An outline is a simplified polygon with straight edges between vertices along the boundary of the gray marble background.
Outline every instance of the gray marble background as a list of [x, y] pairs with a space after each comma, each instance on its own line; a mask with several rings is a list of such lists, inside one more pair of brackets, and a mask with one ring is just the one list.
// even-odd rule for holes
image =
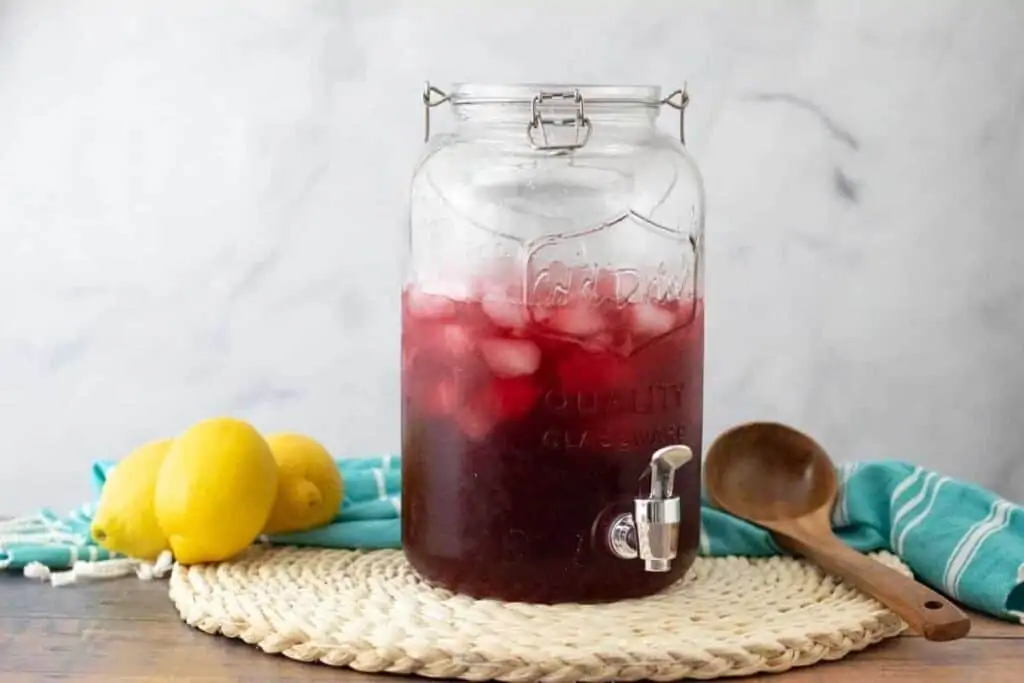
[[1024, 499], [1024, 3], [1017, 0], [789, 1], [448, 2], [200, 0], [0, 0], [0, 509], [14, 512], [40, 505], [71, 506], [89, 497], [89, 461], [122, 455], [142, 440], [174, 433], [195, 419], [225, 412], [252, 419], [263, 429], [306, 429], [342, 457], [398, 448], [398, 261], [407, 178], [422, 143], [422, 80], [646, 82], [691, 88], [689, 140], [709, 189], [706, 433], [752, 418], [783, 419], [813, 432], [839, 460], [903, 457]]

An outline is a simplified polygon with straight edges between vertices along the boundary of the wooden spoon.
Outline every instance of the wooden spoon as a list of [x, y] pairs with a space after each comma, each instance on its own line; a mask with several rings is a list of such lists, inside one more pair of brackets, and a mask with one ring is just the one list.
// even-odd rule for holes
[[719, 436], [711, 446], [705, 460], [705, 487], [709, 498], [719, 508], [774, 532], [780, 546], [814, 561], [826, 571], [842, 578], [885, 605], [898, 615], [916, 632], [933, 641], [949, 641], [967, 636], [971, 621], [949, 600], [922, 584], [854, 550], [837, 538], [831, 527], [831, 512], [839, 490], [834, 467], [824, 450], [812, 438], [778, 423], [756, 422], [735, 427]]

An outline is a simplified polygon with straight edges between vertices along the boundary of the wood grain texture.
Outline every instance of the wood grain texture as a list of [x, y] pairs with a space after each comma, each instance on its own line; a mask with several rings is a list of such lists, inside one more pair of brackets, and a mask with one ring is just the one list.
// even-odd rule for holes
[[[180, 622], [166, 594], [166, 582], [141, 582], [131, 578], [59, 588], [32, 582], [21, 577], [0, 574], [0, 680], [4, 683], [35, 683], [45, 681], [73, 681], [77, 683], [126, 683], [188, 681], [196, 683], [270, 683], [391, 681], [402, 680], [393, 676], [368, 676], [341, 669], [305, 664], [261, 653], [239, 642], [195, 632]], [[938, 644], [913, 636], [897, 638], [837, 662], [789, 672], [783, 679], [786, 683], [862, 683], [867, 680], [933, 683], [1019, 683], [1024, 655], [1024, 627], [973, 615], [975, 625], [967, 639]], [[743, 680], [779, 681], [778, 676], [762, 676]]]
[[753, 422], [734, 427], [716, 438], [708, 450], [705, 461], [705, 489], [709, 498], [722, 509], [774, 532], [776, 541], [787, 549], [812, 560], [830, 574], [841, 577], [888, 607], [916, 632], [933, 641], [949, 641], [966, 637], [972, 624], [956, 605], [929, 587], [875, 561], [845, 544], [835, 535], [831, 520], [839, 489], [834, 465], [822, 447], [810, 437], [786, 425], [769, 422]]
[[901, 616], [914, 632], [934, 641], [949, 641], [966, 637], [972, 624], [963, 612], [949, 600], [927, 586], [888, 567], [853, 549], [838, 539], [831, 530], [827, 514], [815, 521], [813, 515], [774, 523], [778, 542], [796, 553], [812, 560], [830, 574], [841, 577], [888, 606], [891, 611]]

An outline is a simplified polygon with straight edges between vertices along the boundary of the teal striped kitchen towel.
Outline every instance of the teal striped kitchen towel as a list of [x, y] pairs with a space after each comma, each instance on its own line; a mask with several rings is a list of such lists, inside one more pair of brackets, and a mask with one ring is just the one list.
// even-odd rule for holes
[[[887, 550], [899, 556], [921, 581], [965, 605], [1000, 618], [1024, 624], [1024, 508], [978, 486], [899, 460], [842, 464], [836, 469], [841, 490], [832, 514], [832, 526], [840, 538], [860, 552]], [[782, 553], [767, 531], [713, 508], [706, 500], [702, 508], [701, 553], [708, 556], [728, 555], [769, 556]]]
[[[839, 467], [840, 494], [833, 513], [833, 525], [841, 539], [860, 551], [888, 550], [901, 557], [921, 581], [968, 606], [1000, 618], [1024, 623], [1024, 509], [980, 487], [902, 461], [851, 463]], [[307, 532], [268, 537], [264, 541], [275, 544], [367, 549], [400, 547], [400, 469], [397, 456], [338, 461], [346, 486], [346, 498], [333, 523]], [[84, 559], [109, 557], [87, 537], [92, 505], [87, 505], [63, 518], [48, 512], [0, 525], [0, 567], [21, 568], [34, 560], [57, 570]], [[772, 556], [782, 552], [767, 532], [705, 503], [702, 508], [700, 551], [704, 556]], [[93, 466], [93, 479], [100, 488], [112, 463], [106, 462]]]
[[[390, 455], [336, 461], [345, 483], [345, 496], [333, 523], [313, 531], [263, 537], [261, 541], [283, 545], [309, 545], [333, 547], [371, 549], [400, 547], [400, 495], [401, 477], [399, 460]], [[98, 546], [90, 536], [90, 527], [96, 503], [90, 502], [61, 517], [47, 508], [30, 516], [0, 522], [0, 570], [7, 569], [23, 570], [28, 565], [38, 563], [52, 570], [69, 570], [75, 563], [123, 559], [121, 555], [109, 552]], [[112, 461], [98, 461], [91, 467], [92, 481], [98, 497], [109, 473], [116, 463]]]

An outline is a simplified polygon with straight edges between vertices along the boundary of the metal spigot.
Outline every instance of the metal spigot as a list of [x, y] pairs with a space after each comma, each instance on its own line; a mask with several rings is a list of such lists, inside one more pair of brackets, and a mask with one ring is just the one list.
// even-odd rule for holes
[[654, 453], [645, 475], [649, 475], [650, 485], [649, 497], [634, 498], [634, 512], [621, 514], [613, 520], [608, 533], [608, 545], [614, 555], [622, 559], [643, 559], [647, 572], [668, 572], [677, 554], [679, 525], [681, 520], [681, 504], [679, 498], [673, 496], [674, 476], [676, 471], [692, 459], [693, 455], [691, 449], [683, 445], [672, 445], [660, 449]]

